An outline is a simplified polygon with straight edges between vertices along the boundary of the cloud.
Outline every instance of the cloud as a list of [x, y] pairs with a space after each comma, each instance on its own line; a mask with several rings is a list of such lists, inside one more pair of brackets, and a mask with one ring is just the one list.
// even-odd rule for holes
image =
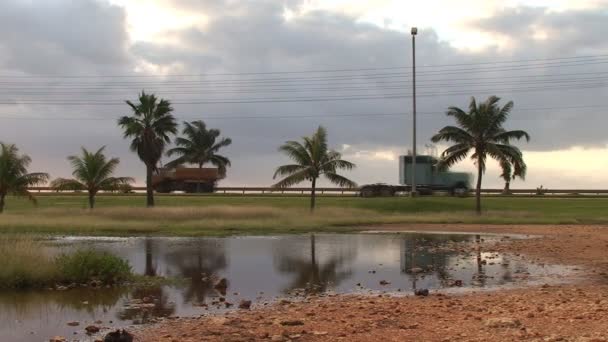
[[88, 0], [71, 1], [67, 0], [33, 1], [4, 0], [0, 4], [0, 48], [3, 53], [2, 68], [4, 72], [11, 71], [29, 74], [41, 74], [45, 75], [66, 73], [75, 74], [80, 72], [103, 71], [116, 68], [124, 70], [130, 59], [127, 50], [128, 44], [125, 21], [126, 17], [123, 9], [100, 1]]
[[[321, 124], [328, 128], [331, 146], [351, 145], [345, 152], [360, 165], [353, 175], [361, 183], [376, 181], [396, 182], [398, 164], [390, 159], [411, 149], [411, 89], [410, 68], [326, 73], [311, 70], [402, 67], [411, 64], [411, 38], [407, 32], [382, 27], [361, 19], [359, 10], [347, 12], [317, 8], [301, 10], [306, 1], [215, 1], [165, 0], [156, 2], [176, 13], [190, 13], [192, 18], [207, 18], [199, 23], [188, 20], [183, 26], [172, 24], [149, 39], [129, 40], [129, 15], [123, 7], [100, 0], [29, 2], [12, 0], [0, 2], [0, 74], [164, 75], [171, 74], [202, 75], [195, 77], [153, 77], [145, 79], [94, 79], [58, 81], [47, 89], [59, 92], [66, 85], [74, 85], [68, 95], [14, 95], [5, 91], [1, 100], [34, 98], [102, 100], [120, 103], [144, 88], [174, 101], [178, 120], [204, 119], [235, 141], [226, 152], [234, 163], [225, 184], [270, 184], [273, 169], [286, 160], [275, 151], [282, 142], [310, 134]], [[474, 52], [454, 47], [439, 31], [422, 27], [417, 38], [418, 84], [418, 148], [422, 147], [437, 130], [453, 122], [442, 113], [451, 105], [466, 107], [472, 94], [482, 99], [494, 93], [516, 104], [507, 128], [528, 130], [533, 140], [522, 148], [526, 151], [544, 153], [576, 147], [600, 148], [606, 145], [606, 108], [568, 108], [601, 104], [608, 93], [601, 78], [607, 67], [602, 61], [568, 66], [546, 63], [482, 64], [478, 62], [535, 59], [607, 54], [604, 24], [608, 15], [604, 4], [602, 8], [554, 11], [543, 7], [512, 7], [468, 22], [468, 28], [499, 43]], [[40, 160], [58, 176], [70, 173], [62, 156], [75, 153], [81, 143], [92, 149], [107, 143], [109, 151], [123, 159], [121, 173], [141, 177], [142, 168], [135, 155], [131, 154], [114, 121], [117, 116], [129, 113], [127, 106], [30, 106], [0, 107], [0, 115], [83, 117], [109, 118], [101, 121], [0, 121], [2, 139], [23, 145], [35, 160]], [[250, 103], [250, 99], [318, 98], [331, 96], [343, 97], [351, 100]], [[182, 104], [204, 100], [223, 102], [216, 104]], [[388, 94], [402, 95], [406, 98], [379, 98]], [[283, 75], [282, 71], [310, 71]], [[533, 83], [535, 77], [550, 81]], [[286, 18], [286, 10], [298, 13]], [[79, 89], [95, 85], [96, 90]], [[443, 65], [465, 65], [438, 68]]]

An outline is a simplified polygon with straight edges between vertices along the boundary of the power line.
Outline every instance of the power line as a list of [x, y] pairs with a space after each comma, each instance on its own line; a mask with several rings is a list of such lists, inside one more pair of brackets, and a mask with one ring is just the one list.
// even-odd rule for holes
[[[127, 81], [107, 83], [103, 84], [104, 87], [125, 85], [143, 87], [151, 85], [191, 85], [198, 84], [221, 85], [240, 85], [247, 84], [251, 85], [288, 82], [299, 82], [338, 81], [343, 80], [347, 81], [362, 80], [367, 80], [391, 78], [402, 78], [411, 76], [410, 72], [403, 72], [401, 73], [380, 73], [353, 75], [323, 76], [310, 77], [290, 78], [281, 77], [275, 78], [237, 79], [183, 81], [164, 81], [160, 82], [138, 81]], [[417, 76], [432, 75], [449, 75], [473, 72], [490, 72], [517, 71], [541, 68], [584, 66], [603, 64], [608, 63], [608, 59], [604, 59], [588, 62], [580, 62], [576, 61], [568, 62], [558, 62], [510, 67], [466, 68], [462, 69], [440, 70], [423, 72], [417, 72]], [[79, 87], [96, 84], [91, 82], [83, 83], [68, 83], [58, 84], [54, 82], [45, 81], [47, 82], [38, 82], [38, 85], [45, 86], [77, 86]], [[36, 84], [32, 83], [9, 81], [0, 81], [0, 85], [15, 86], [35, 86]]]
[[[177, 105], [197, 105], [230, 104], [270, 103], [309, 102], [339, 101], [352, 100], [367, 100], [398, 99], [411, 98], [411, 96], [400, 93], [390, 93], [392, 94], [351, 96], [345, 95], [323, 96], [314, 97], [308, 96], [285, 98], [276, 97], [272, 98], [223, 99], [186, 99], [179, 101], [173, 101], [172, 104]], [[608, 84], [596, 82], [576, 85], [565, 85], [534, 87], [520, 87], [513, 89], [492, 89], [484, 88], [480, 90], [473, 90], [449, 92], [429, 93], [422, 93], [417, 96], [424, 97], [452, 96], [459, 95], [468, 95], [472, 92], [479, 94], [483, 94], [505, 92], [509, 93], [528, 92], [559, 90], [580, 90], [606, 87]], [[69, 101], [63, 100], [41, 100], [7, 101], [0, 101], [0, 105], [53, 105], [76, 106], [121, 106], [125, 104], [122, 101], [82, 100]]]
[[[107, 78], [143, 78], [166, 77], [188, 77], [231, 76], [267, 75], [284, 74], [322, 73], [354, 72], [390, 70], [409, 69], [411, 66], [394, 66], [392, 67], [376, 67], [354, 68], [330, 69], [316, 69], [292, 71], [245, 72], [237, 73], [206, 73], [192, 74], [177, 74], [135, 75], [0, 75], [0, 79], [6, 78], [21, 79], [37, 79], [42, 78], [65, 79]], [[606, 57], [608, 57], [608, 54], [591, 55], [551, 58], [521, 59], [517, 60], [487, 61], [467, 63], [422, 65], [418, 68], [439, 68], [459, 66], [482, 65], [505, 64], [556, 61], [572, 61], [591, 60]]]
[[[311, 86], [340, 87], [349, 86], [353, 83], [348, 80], [342, 80], [337, 83], [310, 83], [303, 85], [299, 83], [275, 84], [233, 85], [219, 85], [215, 84], [201, 85], [174, 85], [167, 87], [154, 86], [145, 88], [149, 91], [162, 92], [181, 89], [199, 89], [203, 90], [208, 89], [232, 89], [236, 86], [238, 90], [245, 90], [249, 87], [254, 87], [257, 89], [262, 89], [268, 87], [279, 87], [284, 88], [301, 87], [297, 89], [306, 89], [302, 86]], [[477, 83], [488, 80], [523, 79], [521, 82], [527, 82], [540, 81], [546, 78], [550, 81], [561, 81], [552, 79], [556, 77], [583, 76], [592, 75], [596, 76], [608, 74], [608, 72], [601, 71], [591, 72], [566, 73], [539, 75], [512, 75], [500, 76], [451, 79], [433, 79], [421, 80], [421, 86], [425, 86], [439, 82], [459, 83], [469, 81]], [[119, 86], [110, 84], [103, 86], [70, 86], [60, 85], [53, 87], [46, 86], [10, 87], [0, 85], [0, 89], [8, 91], [32, 91], [42, 89], [52, 92], [56, 92], [59, 90], [88, 90], [92, 91], [97, 90], [104, 94], [108, 91], [129, 90], [139, 91], [141, 86]], [[411, 82], [398, 80], [382, 80], [372, 84], [376, 87], [388, 85], [399, 85], [397, 84], [409, 85]]]
[[[351, 86], [285, 89], [283, 88], [239, 89], [217, 90], [212, 88], [205, 90], [205, 94], [233, 94], [256, 93], [298, 93], [328, 91], [342, 92], [351, 91], [363, 91], [376, 92], [382, 90], [409, 90], [409, 82], [400, 82], [387, 85], [369, 86], [370, 85], [358, 86]], [[564, 83], [586, 82], [581, 84], [587, 84], [593, 82], [608, 81], [608, 77], [604, 76], [599, 77], [560, 79], [536, 80], [510, 81], [486, 81], [462, 82], [455, 82], [440, 84], [424, 84], [416, 87], [421, 89], [444, 88], [462, 88], [466, 86], [479, 87], [486, 87], [490, 85], [512, 86], [527, 85], [538, 85], [545, 84], [550, 85]], [[101, 96], [109, 96], [123, 93], [123, 91], [117, 91], [117, 89], [111, 89], [111, 91], [105, 91], [101, 93], [90, 91], [77, 92], [73, 91], [64, 91], [60, 90], [43, 92], [34, 90], [30, 91], [5, 92], [1, 95], [8, 96], [54, 96], [58, 95], [73, 96], [79, 96], [86, 94]], [[200, 94], [201, 91], [169, 89], [161, 92], [164, 95], [191, 95]]]
[[[397, 112], [395, 113], [369, 113], [365, 114], [361, 113], [325, 114], [318, 115], [306, 114], [282, 115], [234, 115], [236, 114], [209, 116], [208, 115], [188, 116], [180, 116], [181, 118], [190, 119], [201, 118], [206, 120], [225, 119], [286, 119], [309, 118], [349, 117], [372, 117], [395, 116], [406, 116], [411, 114], [404, 112]], [[12, 116], [0, 116], [0, 119], [19, 120], [46, 120], [87, 121], [110, 121], [117, 120], [119, 117], [34, 117]], [[584, 105], [581, 106], [545, 107], [527, 107], [519, 108], [515, 107], [514, 112], [521, 113], [539, 111], [555, 111], [577, 109], [591, 109], [608, 108], [608, 105]], [[427, 116], [443, 116], [446, 114], [441, 111], [423, 111], [417, 113]], [[514, 120], [543, 120], [552, 118], [511, 118]], [[561, 117], [559, 120], [565, 119]]]

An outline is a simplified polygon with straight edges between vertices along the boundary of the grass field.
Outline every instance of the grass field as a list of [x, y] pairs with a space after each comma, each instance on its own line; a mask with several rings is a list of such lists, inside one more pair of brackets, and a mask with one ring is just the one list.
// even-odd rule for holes
[[366, 199], [354, 197], [318, 197], [319, 210], [312, 216], [308, 211], [308, 198], [288, 196], [157, 196], [157, 209], [144, 209], [144, 197], [135, 195], [99, 196], [97, 200], [98, 208], [92, 211], [86, 210], [87, 202], [86, 196], [72, 195], [43, 195], [38, 197], [38, 206], [34, 207], [24, 199], [7, 198], [7, 211], [0, 217], [0, 232], [11, 233], [78, 234], [113, 235], [189, 235], [261, 234], [318, 231], [354, 231], [365, 225], [392, 223], [490, 223], [507, 224], [524, 223], [541, 224], [608, 223], [608, 199], [604, 198], [490, 197], [482, 199], [485, 211], [481, 217], [473, 214], [474, 198], [426, 197], [412, 199], [404, 197]]

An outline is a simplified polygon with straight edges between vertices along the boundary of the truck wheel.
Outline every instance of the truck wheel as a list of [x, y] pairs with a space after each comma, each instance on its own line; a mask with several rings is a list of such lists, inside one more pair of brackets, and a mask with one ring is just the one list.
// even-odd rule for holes
[[360, 193], [360, 196], [363, 197], [374, 197], [374, 191], [370, 189], [362, 189]]
[[394, 194], [393, 190], [389, 188], [385, 188], [380, 190], [380, 196], [383, 197], [389, 197], [394, 196]]
[[457, 184], [452, 190], [452, 195], [455, 196], [462, 197], [466, 197], [468, 194], [468, 189], [465, 185], [461, 184]]

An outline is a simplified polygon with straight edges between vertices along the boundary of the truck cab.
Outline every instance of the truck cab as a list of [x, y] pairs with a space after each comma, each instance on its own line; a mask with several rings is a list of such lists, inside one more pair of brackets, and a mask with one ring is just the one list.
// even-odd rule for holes
[[[415, 177], [417, 190], [423, 193], [437, 191], [448, 191], [455, 195], [465, 195], [471, 187], [472, 175], [464, 172], [455, 172], [439, 170], [437, 166], [439, 161], [437, 157], [426, 155], [416, 156]], [[399, 156], [399, 178], [400, 184], [407, 187], [411, 187], [412, 181], [413, 156], [409, 155]]]

